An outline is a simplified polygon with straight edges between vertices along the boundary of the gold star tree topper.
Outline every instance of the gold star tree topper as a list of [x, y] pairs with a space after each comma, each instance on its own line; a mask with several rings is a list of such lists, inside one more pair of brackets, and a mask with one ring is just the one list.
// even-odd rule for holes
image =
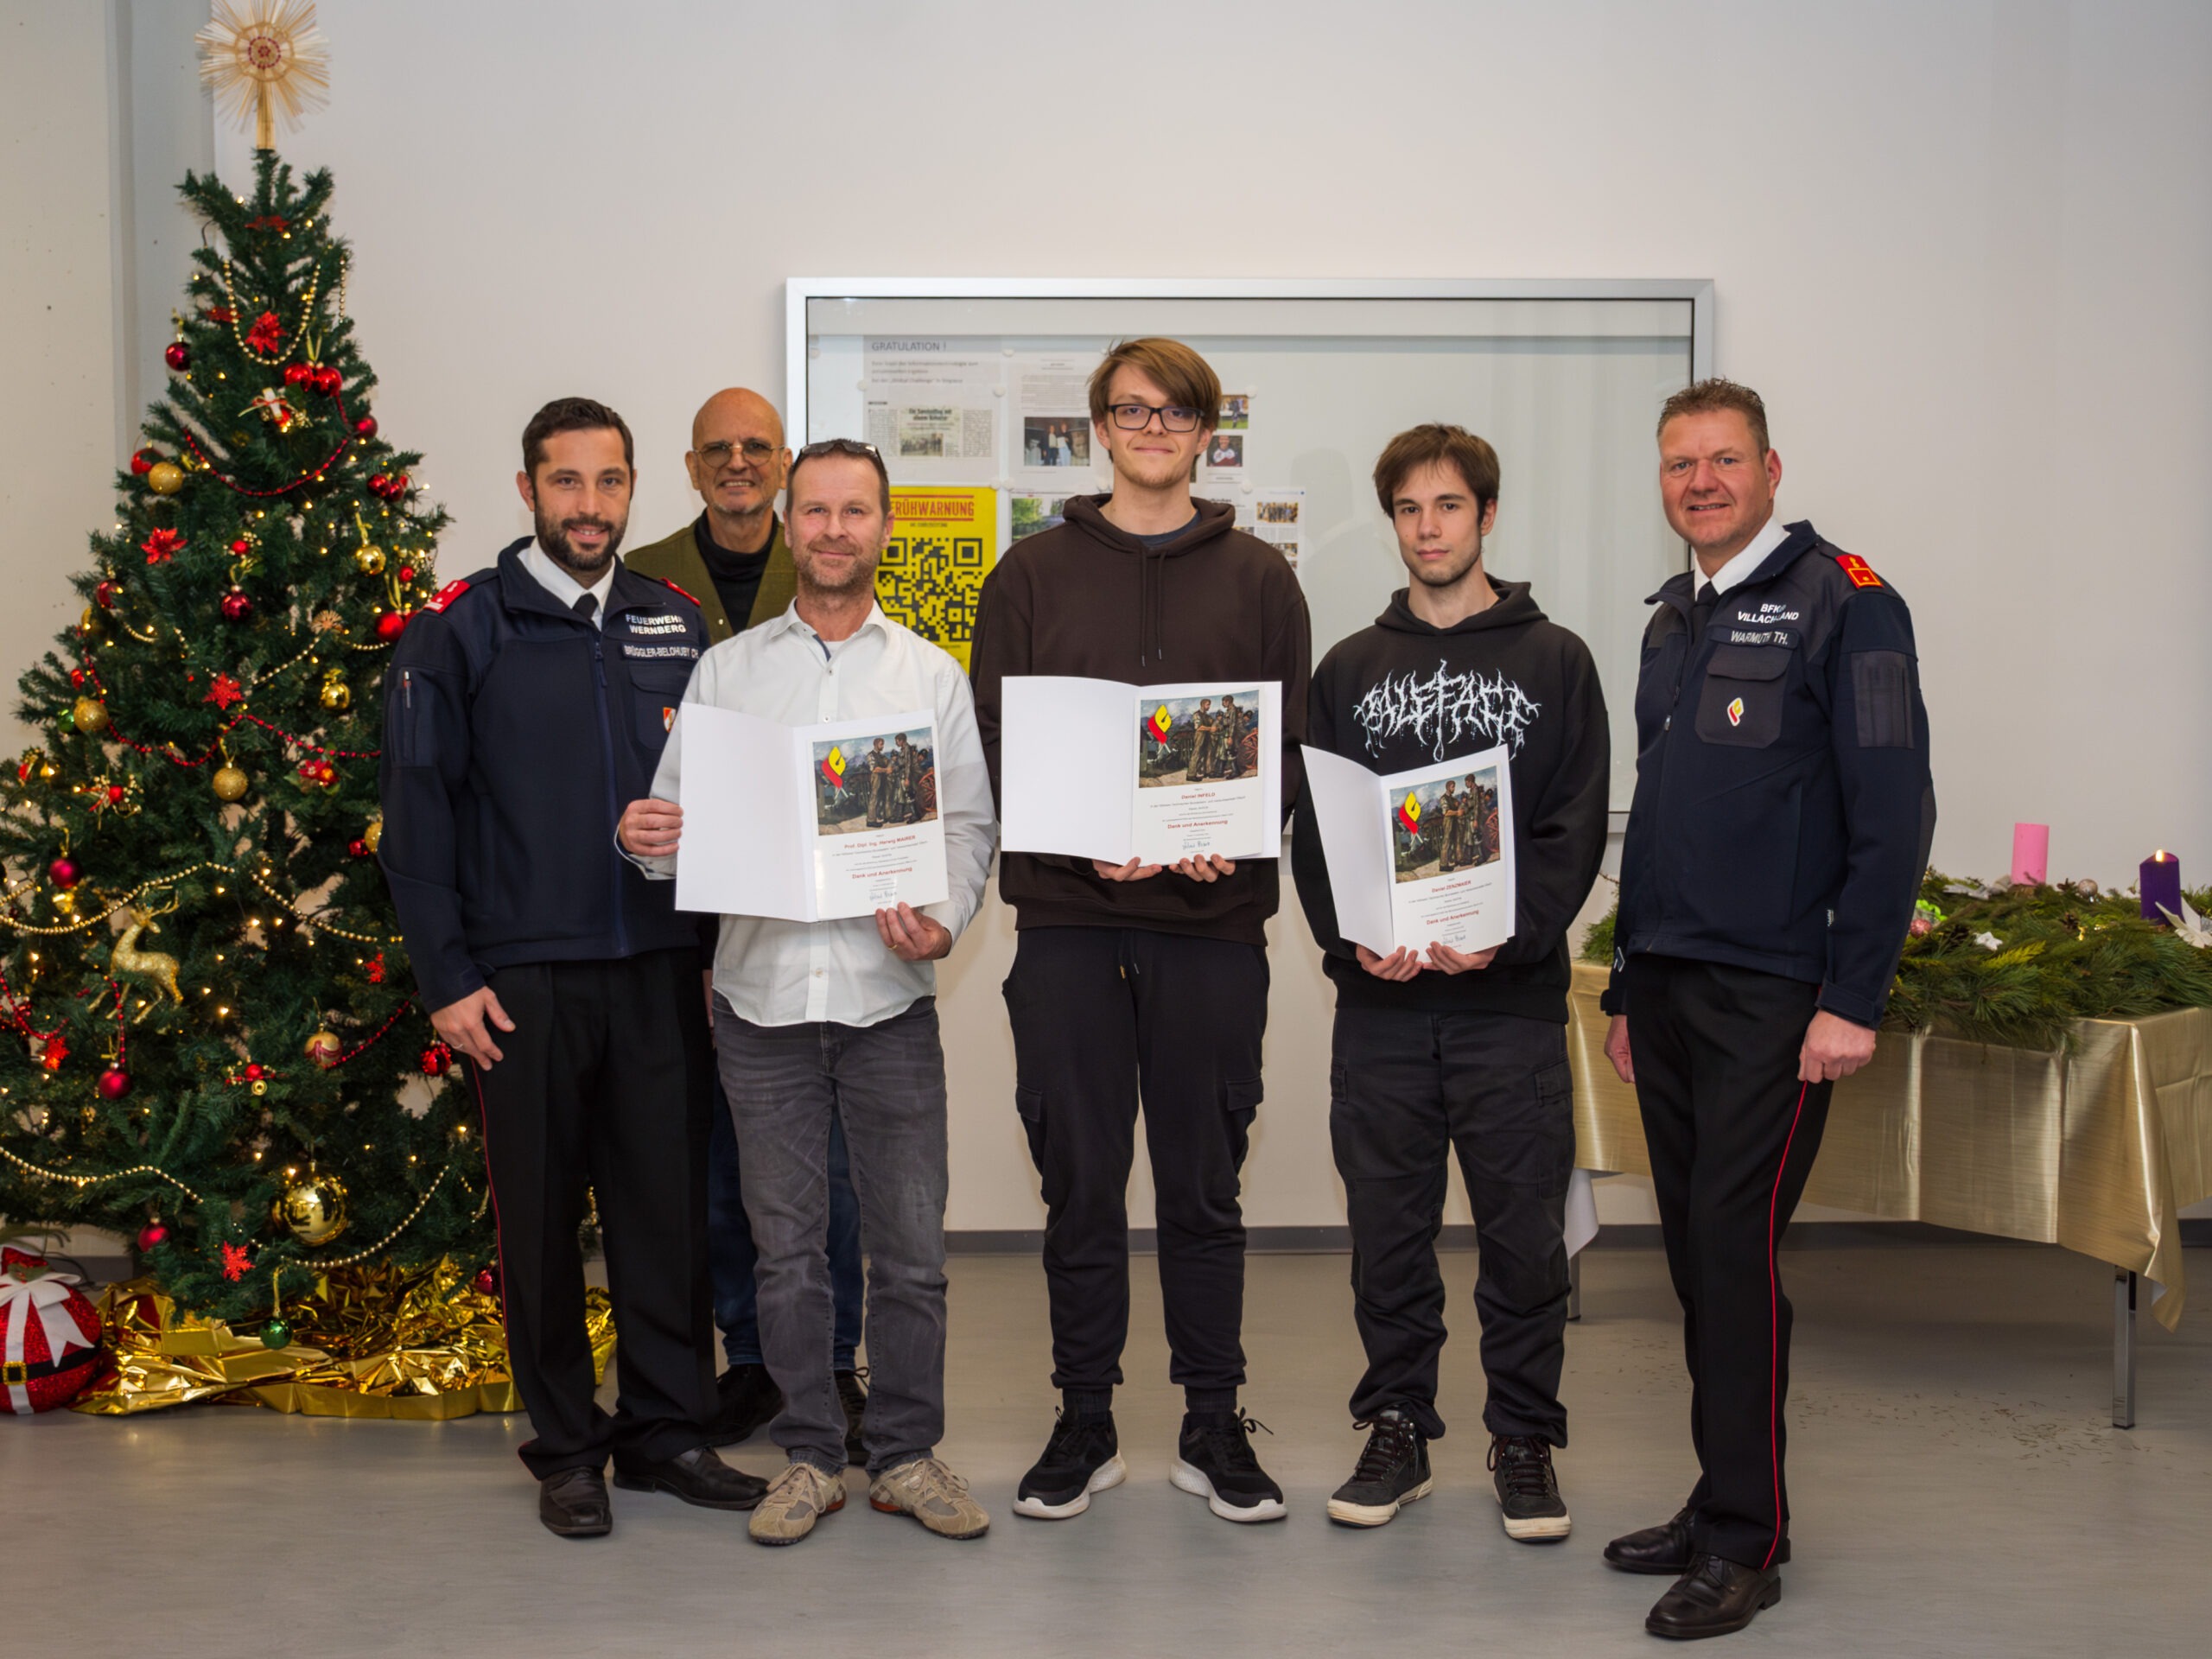
[[274, 148], [274, 115], [280, 108], [288, 130], [296, 130], [302, 115], [327, 102], [328, 54], [327, 40], [316, 24], [314, 0], [213, 0], [211, 22], [195, 36], [202, 53], [201, 79], [232, 119], [243, 122], [250, 113], [254, 118], [257, 149]]

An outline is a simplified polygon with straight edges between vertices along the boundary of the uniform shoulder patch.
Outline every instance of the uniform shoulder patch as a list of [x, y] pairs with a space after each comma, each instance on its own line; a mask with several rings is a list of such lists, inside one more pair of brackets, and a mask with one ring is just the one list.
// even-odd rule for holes
[[696, 608], [703, 608], [700, 601], [672, 580], [664, 578], [655, 578], [664, 585], [690, 602]]
[[423, 608], [428, 612], [442, 613], [451, 603], [471, 588], [471, 580], [461, 577], [448, 583], [423, 605]]
[[1840, 553], [1834, 555], [1835, 561], [1853, 587], [1862, 588], [1884, 587], [1882, 580], [1861, 557], [1854, 554]]

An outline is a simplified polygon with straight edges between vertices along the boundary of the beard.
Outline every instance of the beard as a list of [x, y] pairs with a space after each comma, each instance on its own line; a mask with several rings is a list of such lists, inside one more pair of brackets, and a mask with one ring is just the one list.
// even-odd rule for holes
[[[794, 563], [799, 585], [824, 595], [838, 596], [873, 589], [879, 557], [875, 559], [855, 556], [842, 577], [831, 578], [817, 565], [809, 549], [794, 549]], [[860, 550], [855, 546], [849, 550], [857, 555]], [[842, 547], [836, 550], [844, 553], [849, 549]]]
[[[590, 515], [579, 515], [556, 522], [539, 509], [533, 511], [534, 529], [538, 543], [556, 563], [584, 586], [590, 587], [609, 569], [626, 529], [626, 517], [620, 522]], [[606, 533], [606, 543], [595, 553], [579, 549], [569, 540], [569, 531], [586, 527], [600, 529]]]
[[1463, 561], [1455, 561], [1446, 567], [1427, 569], [1408, 566], [1408, 573], [1413, 580], [1432, 588], [1449, 588], [1464, 580], [1480, 563], [1483, 549], [1479, 537], [1471, 551]]

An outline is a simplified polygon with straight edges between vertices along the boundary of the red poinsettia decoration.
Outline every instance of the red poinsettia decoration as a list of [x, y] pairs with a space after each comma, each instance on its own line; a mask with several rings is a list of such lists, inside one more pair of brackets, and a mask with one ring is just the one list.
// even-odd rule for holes
[[250, 1254], [244, 1247], [225, 1242], [220, 1247], [223, 1276], [228, 1281], [235, 1281], [242, 1279], [251, 1268]]
[[245, 693], [239, 682], [227, 674], [218, 672], [213, 677], [210, 690], [202, 701], [215, 703], [219, 709], [226, 711], [232, 704], [243, 699]]
[[66, 1041], [60, 1034], [44, 1039], [40, 1058], [42, 1069], [50, 1073], [58, 1072], [69, 1051]]
[[289, 229], [288, 221], [281, 216], [274, 214], [262, 215], [247, 222], [248, 230], [267, 230], [282, 232]]
[[217, 305], [210, 308], [206, 314], [210, 321], [219, 324], [227, 325], [234, 321], [235, 313], [230, 307]]
[[169, 560], [184, 547], [185, 538], [181, 532], [172, 528], [162, 527], [152, 530], [141, 545], [149, 565]]
[[277, 315], [272, 312], [263, 312], [257, 318], [246, 337], [246, 343], [251, 350], [266, 354], [276, 351], [283, 341], [283, 331]]

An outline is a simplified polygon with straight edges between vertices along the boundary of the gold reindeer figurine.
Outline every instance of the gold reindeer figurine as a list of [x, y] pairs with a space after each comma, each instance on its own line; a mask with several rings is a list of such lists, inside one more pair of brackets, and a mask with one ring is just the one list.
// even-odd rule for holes
[[[177, 983], [178, 961], [166, 953], [140, 950], [137, 947], [141, 934], [162, 931], [155, 918], [175, 909], [178, 902], [174, 898], [169, 904], [156, 910], [131, 905], [127, 907], [132, 924], [123, 931], [111, 951], [110, 970], [115, 976], [133, 976], [151, 981], [157, 988], [164, 988], [180, 1006], [184, 1001]], [[133, 1023], [143, 1020], [156, 1004], [150, 1000], [134, 1019]]]

